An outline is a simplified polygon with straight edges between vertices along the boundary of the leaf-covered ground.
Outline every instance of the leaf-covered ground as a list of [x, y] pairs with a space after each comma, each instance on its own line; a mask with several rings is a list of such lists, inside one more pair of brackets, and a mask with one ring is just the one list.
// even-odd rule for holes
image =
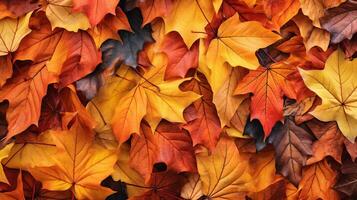
[[352, 200], [357, 199], [357, 71], [357, 0], [0, 0], [0, 200], [75, 199], [199, 200]]

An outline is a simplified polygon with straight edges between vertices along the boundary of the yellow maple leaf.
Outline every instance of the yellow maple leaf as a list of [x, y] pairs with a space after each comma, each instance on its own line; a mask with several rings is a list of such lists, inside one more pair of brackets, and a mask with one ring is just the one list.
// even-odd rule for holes
[[238, 14], [236, 14], [231, 17], [221, 24], [218, 30], [216, 38], [212, 40], [208, 48], [206, 57], [208, 66], [211, 70], [215, 70], [221, 67], [226, 62], [233, 66], [240, 66], [245, 67], [249, 69], [256, 69], [259, 65], [258, 59], [256, 58], [255, 53], [259, 48], [263, 48], [275, 42], [280, 39], [280, 36], [265, 28], [258, 22], [254, 21], [240, 22]]
[[220, 121], [222, 127], [229, 125], [229, 121], [231, 120], [239, 106], [246, 97], [246, 95], [235, 95], [234, 91], [238, 83], [246, 73], [247, 69], [239, 67], [233, 67], [226, 62], [220, 67], [216, 67], [212, 71], [208, 66], [206, 56], [206, 50], [204, 46], [203, 41], [200, 41], [199, 52], [199, 65], [198, 70], [204, 74], [207, 78], [210, 85], [212, 89], [213, 94], [213, 103], [215, 104]]
[[32, 12], [28, 12], [25, 16], [15, 19], [9, 18], [5, 18], [0, 20], [0, 56], [6, 55], [10, 52], [12, 52], [16, 51], [19, 46], [20, 42], [25, 36], [31, 32], [31, 30], [28, 26], [29, 22]]
[[233, 139], [223, 137], [221, 138], [212, 154], [208, 156], [206, 152], [199, 153], [196, 157], [197, 158], [198, 170], [202, 183], [202, 187], [203, 193], [211, 199], [237, 199], [244, 198], [245, 194], [251, 187], [250, 182], [252, 177], [248, 171], [248, 161], [239, 155], [238, 149], [235, 144]]
[[29, 132], [25, 133], [27, 134], [22, 134], [18, 136], [16, 141], [10, 151], [9, 156], [2, 161], [3, 165], [10, 168], [19, 168], [24, 169], [38, 167], [46, 167], [50, 166], [54, 164], [53, 160], [51, 158], [52, 155], [56, 153], [56, 147], [52, 139], [51, 135], [46, 132], [42, 133], [39, 135]]
[[59, 150], [59, 152], [51, 157], [55, 161], [55, 165], [48, 167], [38, 167], [29, 169], [30, 173], [38, 180], [42, 182], [44, 189], [63, 191], [71, 189], [75, 195], [77, 199], [103, 199], [113, 192], [109, 189], [103, 187], [99, 184], [102, 180], [112, 173], [114, 165], [117, 159], [114, 153], [99, 146], [100, 145], [93, 144], [94, 133], [89, 129], [81, 124], [76, 120], [69, 131], [50, 131], [54, 141]]
[[[183, 115], [183, 110], [201, 96], [193, 92], [184, 92], [179, 89], [179, 85], [187, 79], [172, 81], [164, 81], [164, 76], [167, 62], [164, 54], [155, 54], [151, 60], [153, 66], [142, 75], [138, 72], [135, 72], [127, 66], [121, 66], [116, 75], [115, 79], [109, 82], [103, 89], [96, 99], [93, 100], [106, 120], [111, 122], [114, 133], [120, 143], [125, 142], [132, 133], [139, 133], [141, 120], [145, 118], [154, 130], [162, 118], [172, 122], [185, 122]], [[95, 110], [90, 104], [89, 107], [90, 113]]]
[[72, 0], [49, 0], [45, 3], [47, 4], [45, 8], [47, 18], [48, 18], [51, 24], [53, 29], [57, 27], [63, 28], [69, 31], [72, 31], [77, 32], [79, 29], [86, 30], [90, 27], [90, 24], [88, 19], [84, 13], [78, 12], [73, 12], [72, 9]]
[[[189, 49], [195, 41], [200, 38], [204, 38], [206, 36], [205, 31], [205, 27], [211, 20], [215, 12], [214, 7], [211, 1], [203, 0], [182, 0], [174, 2], [173, 8], [170, 14], [165, 18], [164, 17], [166, 33], [173, 31], [179, 32]], [[219, 3], [215, 2], [215, 6], [217, 7]]]
[[311, 113], [313, 116], [322, 121], [336, 121], [341, 131], [349, 140], [353, 142], [356, 136], [357, 124], [357, 85], [353, 78], [357, 76], [357, 68], [356, 70], [357, 60], [350, 61], [345, 59], [344, 53], [340, 50], [337, 50], [327, 59], [324, 70], [305, 70], [301, 69], [299, 70], [307, 87], [318, 95], [322, 100], [322, 104], [316, 107]]

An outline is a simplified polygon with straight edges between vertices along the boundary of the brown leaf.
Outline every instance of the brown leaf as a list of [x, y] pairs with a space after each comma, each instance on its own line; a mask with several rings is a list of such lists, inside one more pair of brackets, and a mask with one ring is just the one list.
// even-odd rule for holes
[[329, 31], [330, 32], [332, 36], [331, 41], [333, 43], [338, 43], [347, 38], [347, 39], [351, 39], [353, 35], [357, 30], [357, 17], [356, 19], [357, 11], [356, 1], [350, 1], [350, 0], [347, 2], [342, 4], [338, 7], [327, 10], [327, 14], [323, 17], [320, 20], [323, 28]]
[[313, 137], [307, 132], [302, 128], [296, 125], [293, 121], [289, 119], [285, 119], [283, 127], [273, 131], [272, 136], [268, 139], [270, 143], [272, 143], [275, 148], [276, 154], [276, 165], [277, 169], [281, 174], [289, 179], [293, 184], [298, 185], [301, 179], [302, 167], [306, 165], [307, 156], [312, 155], [312, 148], [311, 148]]
[[307, 164], [309, 165], [323, 160], [326, 156], [330, 156], [340, 163], [341, 163], [341, 156], [343, 149], [343, 145], [346, 139], [338, 128], [335, 122], [331, 122], [327, 123], [318, 121], [317, 119], [313, 119], [307, 123], [308, 126], [314, 134], [318, 139], [318, 140], [313, 143], [312, 149], [313, 153], [312, 157], [308, 159]]

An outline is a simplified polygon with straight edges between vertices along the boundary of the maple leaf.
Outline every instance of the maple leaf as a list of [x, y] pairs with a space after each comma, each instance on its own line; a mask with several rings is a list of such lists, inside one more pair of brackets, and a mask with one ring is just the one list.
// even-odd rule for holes
[[116, 11], [116, 15], [108, 15], [96, 26], [88, 30], [88, 32], [92, 37], [98, 49], [99, 48], [101, 47], [102, 43], [109, 39], [121, 40], [118, 34], [118, 30], [124, 30], [131, 31], [131, 28], [128, 20], [124, 12], [119, 8], [117, 8]]
[[318, 139], [312, 146], [313, 155], [306, 163], [311, 164], [323, 160], [325, 157], [330, 156], [340, 163], [342, 164], [341, 157], [343, 150], [343, 146], [345, 145], [348, 152], [350, 153], [351, 157], [354, 157], [353, 150], [355, 148], [356, 144], [351, 143], [348, 139], [344, 137], [340, 130], [338, 128], [336, 122], [321, 122], [315, 119], [310, 121], [309, 121], [307, 125]]
[[157, 152], [158, 158], [157, 156], [156, 162], [163, 162], [167, 164], [168, 168], [173, 171], [182, 172], [197, 172], [195, 158], [191, 139], [188, 133], [182, 130], [178, 127], [174, 125], [164, 121], [157, 126], [155, 133], [157, 144], [158, 151]]
[[300, 0], [301, 5], [302, 13], [306, 16], [312, 20], [311, 26], [312, 25], [317, 27], [321, 27], [319, 19], [324, 16], [325, 7], [324, 5], [324, 1], [318, 0], [314, 0], [310, 1], [306, 0], [302, 0], [301, 2]]
[[138, 51], [143, 49], [145, 43], [153, 42], [151, 35], [151, 30], [149, 26], [141, 27], [142, 23], [142, 19], [140, 14], [137, 10], [133, 10], [127, 14], [133, 32], [123, 31], [120, 32], [121, 39], [123, 40], [122, 42], [114, 40], [108, 40], [104, 42], [101, 49], [103, 53], [103, 65], [107, 67], [114, 66], [119, 62], [123, 62], [127, 65], [129, 65], [136, 69], [137, 65]]
[[86, 14], [89, 19], [90, 24], [93, 26], [97, 25], [104, 17], [106, 14], [110, 13], [114, 15], [115, 15], [115, 9], [119, 2], [119, 0], [92, 0], [88, 1], [84, 0], [73, 0], [73, 11], [78, 12], [82, 12], [86, 13]]
[[[39, 118], [42, 98], [43, 98], [47, 91], [47, 85], [58, 81], [56, 74], [60, 74], [62, 68], [61, 64], [65, 64], [72, 69], [75, 69], [82, 64], [77, 65], [75, 64], [79, 54], [83, 52], [80, 51], [81, 43], [72, 50], [67, 62], [65, 62], [67, 57], [62, 55], [68, 52], [66, 51], [62, 52], [61, 50], [66, 47], [65, 41], [70, 40], [69, 38], [73, 35], [62, 30], [55, 30], [53, 33], [45, 20], [45, 22], [41, 21], [40, 25], [44, 25], [38, 30], [34, 31], [23, 40], [22, 45], [18, 50], [15, 56], [15, 59], [22, 60], [31, 60], [35, 61], [31, 65], [8, 81], [0, 93], [0, 99], [4, 100], [7, 99], [10, 103], [10, 107], [7, 113], [7, 119], [9, 123], [9, 132], [7, 139], [26, 129], [29, 125], [33, 124], [37, 125]], [[88, 64], [87, 69], [94, 69], [96, 64], [90, 60], [83, 62], [83, 64]], [[74, 76], [67, 77], [66, 72], [63, 72], [62, 77], [68, 84], [68, 80], [73, 81]], [[18, 115], [17, 112], [29, 112], [24, 115]], [[49, 46], [47, 44], [51, 41], [57, 41]], [[87, 70], [81, 70], [80, 73], [88, 73]], [[20, 91], [14, 97], [12, 92]], [[43, 49], [44, 47], [45, 51], [38, 51], [38, 49]], [[88, 52], [90, 52], [91, 48], [87, 48]], [[38, 17], [42, 20], [44, 18]], [[81, 35], [81, 33], [75, 33]]]
[[170, 32], [163, 38], [161, 50], [168, 56], [168, 65], [165, 74], [165, 80], [173, 79], [178, 78], [184, 78], [188, 70], [192, 68], [196, 68], [198, 65], [198, 44], [193, 44], [189, 50], [185, 44], [180, 35], [175, 32]]
[[[77, 80], [83, 76], [88, 74], [93, 71], [96, 66], [100, 61], [100, 52], [98, 52], [92, 39], [86, 32], [81, 31], [76, 33], [68, 32], [62, 29], [57, 29], [52, 32], [45, 19], [40, 29], [35, 31], [27, 37], [26, 37], [22, 46], [23, 47], [18, 50], [15, 58], [19, 60], [34, 60], [32, 61], [41, 60], [48, 60], [47, 65], [50, 71], [60, 75], [60, 86], [63, 87]], [[48, 43], [53, 40], [57, 41], [47, 47]], [[73, 70], [75, 73], [69, 74], [68, 70]], [[39, 48], [45, 51], [35, 51]]]
[[296, 98], [294, 88], [292, 82], [287, 80], [287, 76], [296, 71], [295, 67], [288, 64], [287, 66], [283, 61], [281, 62], [275, 63], [270, 66], [266, 67], [260, 67], [256, 70], [249, 71], [249, 73], [245, 76], [241, 82], [239, 82], [235, 91], [235, 94], [243, 94], [252, 93], [250, 111], [251, 109], [251, 120], [258, 119], [262, 124], [264, 130], [265, 136], [269, 135], [274, 124], [282, 119], [283, 115], [283, 96], [284, 94], [290, 98]]
[[6, 118], [8, 122], [8, 133], [5, 140], [7, 140], [23, 131], [27, 128], [32, 124], [38, 125], [38, 121], [40, 117], [41, 102], [47, 91], [47, 86], [51, 83], [57, 82], [56, 76], [47, 70], [46, 62], [39, 62], [28, 68], [22, 72], [17, 76], [9, 80], [5, 86], [1, 89], [0, 94], [0, 101], [9, 100], [9, 107], [6, 114]]
[[342, 42], [341, 41], [346, 38], [351, 39], [353, 35], [357, 30], [356, 27], [357, 22], [356, 15], [357, 11], [356, 7], [355, 2], [348, 1], [335, 8], [332, 8], [328, 10], [326, 15], [320, 19], [321, 21], [322, 27], [327, 30], [332, 34], [331, 42], [336, 43]]
[[232, 139], [221, 137], [215, 149], [211, 155], [207, 155], [206, 152], [199, 153], [196, 157], [197, 159], [198, 171], [200, 175], [200, 179], [202, 182], [202, 188], [203, 194], [212, 199], [242, 198], [244, 197], [244, 193], [252, 186], [247, 185], [251, 181], [251, 176], [248, 172], [248, 164], [244, 157], [240, 156], [237, 148], [234, 143]]
[[259, 65], [258, 60], [255, 55], [255, 51], [259, 49], [259, 48], [263, 48], [277, 41], [280, 37], [280, 36], [263, 27], [260, 23], [252, 21], [248, 22], [240, 22], [238, 14], [236, 14], [225, 21], [221, 24], [216, 34], [217, 36], [211, 41], [207, 50], [207, 63], [210, 69], [214, 70], [217, 68], [222, 66], [224, 62], [228, 62], [232, 66], [241, 66], [245, 67], [249, 69], [256, 69]]
[[[154, 133], [152, 133], [151, 128], [146, 123], [142, 123], [140, 133], [142, 136], [135, 135], [133, 138], [132, 145], [130, 152], [130, 165], [140, 173], [144, 177], [146, 182], [149, 182], [154, 163], [165, 163], [170, 170], [180, 172], [193, 172], [197, 171], [193, 148], [191, 139], [188, 134], [175, 125], [164, 121], [162, 121], [157, 127]], [[146, 165], [139, 164], [145, 161]]]
[[[0, 137], [2, 141], [0, 152], [0, 199], [126, 199], [141, 200], [164, 199], [255, 199], [260, 200], [281, 199], [295, 200], [355, 198], [356, 180], [357, 136], [353, 130], [357, 128], [355, 97], [354, 69], [356, 53], [355, 22], [356, 6], [353, 0], [174, 0], [10, 0], [0, 0]], [[339, 45], [342, 50], [335, 51]]]
[[316, 107], [311, 113], [313, 116], [322, 121], [336, 121], [341, 132], [352, 142], [357, 135], [354, 130], [357, 128], [357, 119], [353, 113], [356, 112], [355, 104], [356, 100], [356, 86], [352, 79], [356, 73], [353, 66], [357, 64], [357, 60], [351, 61], [345, 60], [342, 50], [337, 50], [329, 57], [323, 70], [299, 70], [302, 77], [307, 87], [318, 95], [322, 100], [322, 104]]
[[46, 13], [46, 15], [51, 24], [53, 30], [56, 26], [57, 27], [63, 28], [69, 31], [72, 31], [77, 32], [79, 29], [86, 30], [90, 27], [90, 24], [88, 19], [84, 13], [78, 13], [72, 12], [72, 9], [73, 5], [72, 0], [47, 0], [46, 3], [42, 9], [44, 9]]
[[239, 67], [233, 67], [226, 63], [221, 67], [215, 68], [215, 70], [208, 69], [207, 62], [203, 42], [200, 42], [199, 53], [199, 66], [198, 70], [205, 75], [208, 81], [213, 93], [213, 103], [215, 104], [219, 118], [221, 123], [221, 127], [228, 125], [229, 127], [229, 122], [233, 116], [239, 106], [246, 97], [245, 95], [235, 95], [234, 92], [237, 84], [247, 72], [247, 70], [243, 68]]
[[[213, 102], [217, 108], [218, 115], [221, 123], [221, 126], [230, 125], [230, 122], [234, 116], [234, 115], [241, 104], [246, 97], [245, 95], [235, 95], [234, 92], [237, 86], [238, 82], [242, 80], [242, 79], [246, 73], [242, 68], [232, 68], [231, 66], [225, 65], [226, 70], [227, 68], [228, 77], [224, 81], [221, 86], [221, 87], [214, 91]], [[216, 76], [225, 75], [222, 73], [220, 73]]]
[[28, 12], [25, 16], [21, 17], [15, 19], [7, 18], [0, 20], [0, 56], [6, 55], [11, 52], [13, 52], [17, 50], [22, 39], [31, 32], [31, 30], [28, 26], [29, 22], [32, 12]]
[[61, 65], [64, 61], [64, 56], [67, 52], [64, 43], [60, 41], [63, 35], [67, 35], [63, 30], [59, 29], [51, 30], [51, 26], [48, 21], [44, 14], [41, 13], [34, 15], [36, 29], [21, 42], [21, 46], [16, 52], [13, 60], [23, 60], [42, 61], [46, 60], [51, 61], [46, 64], [51, 72], [59, 72], [61, 68], [57, 65]]
[[328, 47], [330, 39], [330, 34], [326, 31], [322, 29], [313, 26], [310, 21], [306, 16], [300, 15], [298, 15], [293, 18], [293, 20], [297, 25], [299, 28], [301, 35], [304, 39], [304, 43], [307, 51], [309, 51], [312, 47], [317, 46], [318, 46], [324, 51], [326, 51]]
[[305, 168], [303, 173], [303, 177], [299, 184], [299, 189], [301, 190], [299, 195], [299, 199], [304, 199], [311, 200], [320, 198], [323, 199], [339, 199], [336, 191], [332, 189], [332, 187], [336, 181], [336, 172], [331, 169], [326, 160], [317, 163], [309, 166]]
[[[197, 39], [205, 37], [205, 26], [210, 22], [213, 17], [214, 13], [214, 9], [213, 5], [211, 1], [199, 0], [194, 0], [193, 2], [190, 0], [183, 0], [179, 1], [175, 1], [171, 12], [168, 16], [164, 18], [165, 23], [165, 27], [166, 33], [173, 31], [177, 31], [182, 37], [184, 41], [188, 48], [191, 48], [192, 45]], [[181, 15], [181, 13], [185, 13], [185, 15]]]
[[61, 68], [60, 81], [60, 87], [68, 86], [67, 85], [92, 72], [95, 68], [101, 61], [101, 54], [96, 48], [95, 44], [93, 40], [88, 33], [80, 31], [78, 34], [71, 34], [69, 38], [65, 40], [68, 45], [67, 48], [68, 52], [66, 60], [63, 64], [63, 67]]
[[39, 167], [45, 167], [52, 166], [54, 163], [50, 156], [56, 153], [56, 148], [54, 143], [50, 135], [46, 131], [40, 135], [36, 135], [35, 133], [27, 132], [26, 134], [22, 134], [17, 137], [17, 141], [14, 144], [9, 153], [9, 156], [2, 161], [3, 165], [7, 167], [14, 168], [21, 168], [23, 169]]
[[49, 71], [54, 73], [60, 76], [60, 86], [63, 87], [71, 83], [88, 74], [94, 70], [96, 66], [101, 60], [100, 52], [97, 49], [93, 40], [88, 33], [81, 31], [75, 33], [66, 31], [62, 29], [56, 29], [52, 31], [48, 21], [43, 15], [39, 14], [37, 17], [40, 27], [27, 36], [22, 42], [20, 48], [16, 51], [15, 60], [30, 60], [40, 62], [45, 62], [46, 65]]
[[107, 93], [108, 97], [104, 95], [99, 96], [98, 102], [102, 101], [102, 103], [96, 103], [100, 109], [104, 108], [105, 100], [110, 106], [110, 102], [118, 102], [115, 110], [112, 109], [108, 112], [107, 119], [112, 122], [113, 131], [120, 144], [127, 140], [132, 133], [139, 133], [140, 123], [144, 116], [154, 130], [161, 119], [165, 119], [171, 122], [185, 122], [183, 115], [183, 110], [200, 96], [192, 92], [183, 92], [177, 87], [185, 80], [169, 81], [164, 81], [164, 75], [166, 67], [165, 60], [165, 56], [162, 54], [157, 54], [152, 56], [152, 62], [153, 66], [141, 76], [140, 72], [135, 72], [128, 67], [122, 66], [120, 68], [116, 75], [116, 80], [106, 87], [104, 87], [103, 92]]
[[312, 20], [312, 24], [316, 27], [321, 28], [320, 22], [320, 18], [324, 17], [325, 15], [325, 10], [328, 8], [336, 7], [337, 6], [346, 1], [347, 0], [333, 0], [329, 1], [317, 0], [310, 0], [312, 1], [306, 0], [300, 0], [302, 12]]
[[301, 179], [302, 167], [306, 165], [307, 156], [312, 155], [312, 150], [311, 146], [313, 137], [306, 131], [302, 128], [296, 125], [292, 120], [286, 119], [283, 126], [279, 129], [273, 132], [269, 138], [269, 142], [272, 143], [275, 148], [277, 161], [276, 165], [277, 169], [281, 174], [289, 179], [293, 184], [298, 185]]
[[100, 186], [100, 181], [110, 174], [116, 161], [116, 157], [112, 152], [92, 143], [93, 137], [93, 132], [76, 120], [69, 131], [52, 131], [48, 134], [51, 134], [55, 143], [59, 150], [57, 154], [51, 157], [55, 160], [55, 165], [50, 167], [43, 167], [31, 168], [29, 171], [36, 179], [41, 181], [44, 189], [65, 191], [71, 188], [77, 199], [94, 198], [100, 199], [112, 193], [109, 189]]
[[[191, 120], [187, 120], [189, 122], [183, 127], [188, 130], [191, 136], [194, 146], [198, 144], [204, 145], [212, 151], [216, 145], [220, 135], [221, 131], [221, 127], [215, 106], [212, 102], [213, 98], [213, 95], [211, 91], [210, 86], [207, 81], [203, 75], [199, 73], [197, 76], [198, 79], [192, 79], [191, 81], [185, 82], [180, 87], [185, 91], [193, 91], [203, 96], [194, 102], [192, 108], [193, 106], [197, 113], [195, 119]], [[187, 109], [184, 113], [185, 118], [188, 119], [192, 115]]]

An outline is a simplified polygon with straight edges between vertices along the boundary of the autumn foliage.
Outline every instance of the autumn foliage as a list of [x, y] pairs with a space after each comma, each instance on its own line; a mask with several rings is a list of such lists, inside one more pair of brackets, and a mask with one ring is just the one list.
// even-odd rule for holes
[[0, 199], [69, 199], [99, 199], [168, 200], [180, 199], [195, 200], [319, 200], [357, 199], [357, 59], [357, 0], [0, 0]]

